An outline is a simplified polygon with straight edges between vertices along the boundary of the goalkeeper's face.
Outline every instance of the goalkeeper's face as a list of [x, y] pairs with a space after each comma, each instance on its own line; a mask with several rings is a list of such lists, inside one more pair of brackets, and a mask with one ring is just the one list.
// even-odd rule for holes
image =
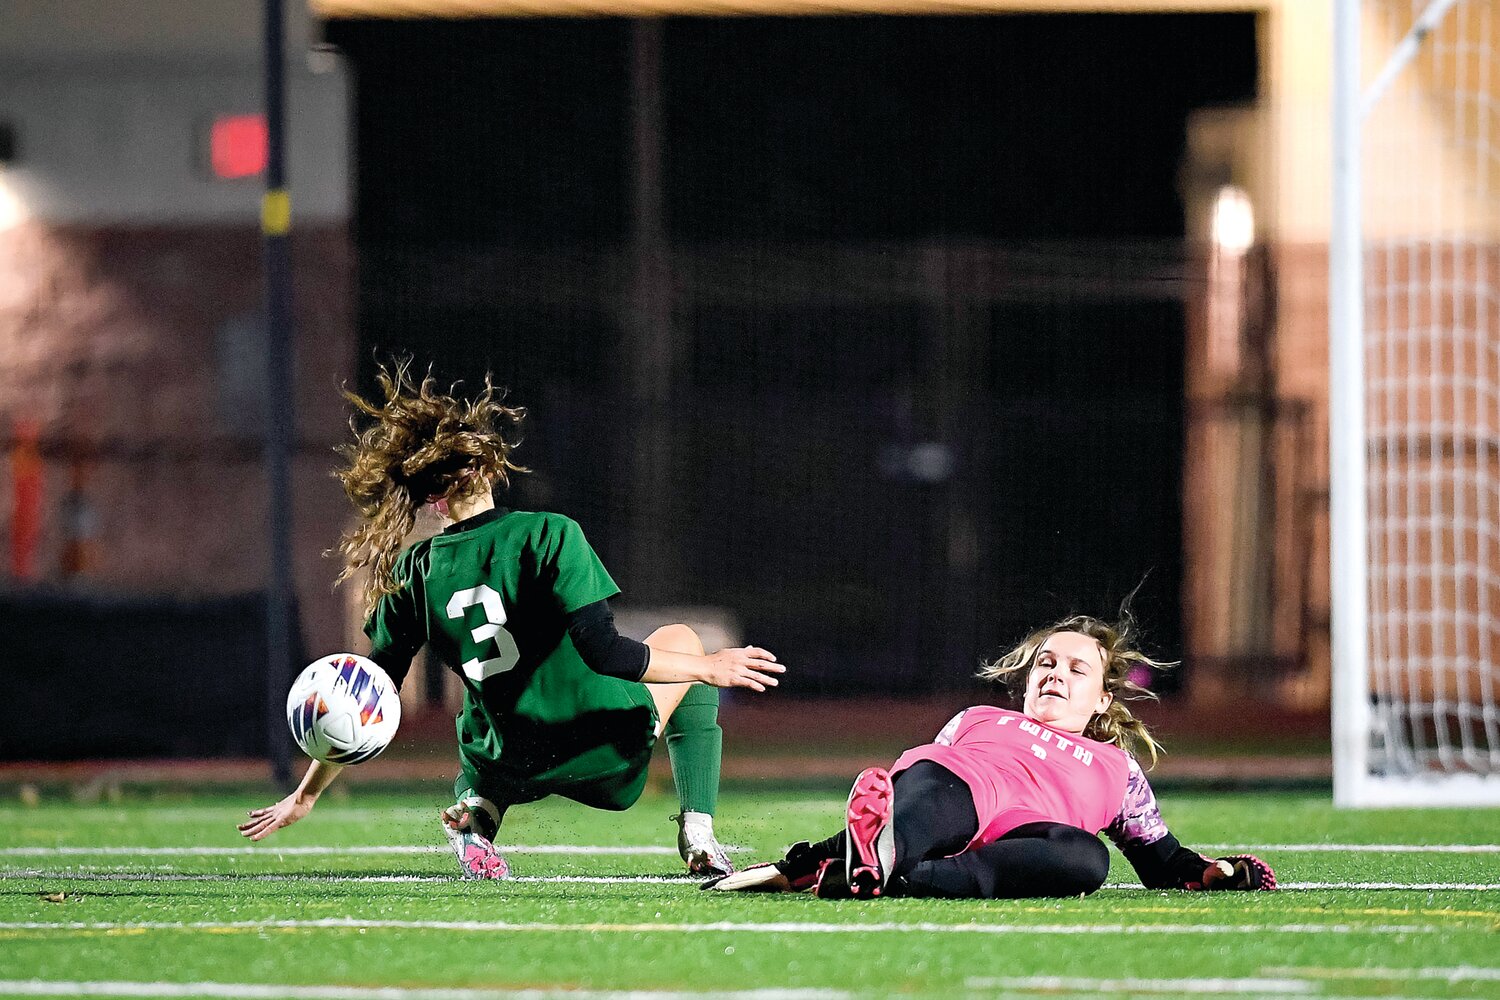
[[1104, 652], [1099, 642], [1091, 637], [1077, 632], [1058, 632], [1048, 637], [1038, 652], [1028, 677], [1023, 709], [1026, 715], [1059, 730], [1082, 735], [1092, 718], [1109, 707], [1113, 698], [1105, 689]]

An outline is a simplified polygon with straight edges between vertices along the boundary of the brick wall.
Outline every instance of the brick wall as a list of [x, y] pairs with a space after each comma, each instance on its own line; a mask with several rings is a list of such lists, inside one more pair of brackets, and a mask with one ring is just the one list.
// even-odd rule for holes
[[[31, 576], [38, 581], [142, 592], [193, 594], [246, 592], [264, 586], [266, 498], [257, 438], [263, 394], [263, 335], [257, 318], [262, 294], [260, 237], [254, 226], [110, 227], [61, 226], [32, 222], [0, 233], [0, 437], [9, 453], [30, 424], [43, 462], [40, 531]], [[338, 384], [353, 373], [352, 250], [342, 225], [295, 231], [297, 456], [294, 469], [296, 579], [309, 649], [332, 649], [343, 643], [342, 610], [329, 587], [336, 567], [320, 556], [343, 526], [348, 505], [329, 476], [330, 449], [345, 430]], [[0, 543], [9, 547], [15, 525], [13, 462], [0, 462]]]

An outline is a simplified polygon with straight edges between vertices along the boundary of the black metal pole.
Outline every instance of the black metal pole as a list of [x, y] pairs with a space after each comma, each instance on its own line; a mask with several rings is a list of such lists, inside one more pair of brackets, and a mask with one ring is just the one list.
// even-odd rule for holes
[[284, 788], [291, 785], [291, 753], [284, 715], [285, 698], [291, 679], [293, 584], [291, 540], [291, 499], [290, 464], [293, 433], [291, 278], [289, 260], [290, 205], [284, 174], [285, 146], [283, 0], [264, 0], [264, 93], [268, 140], [266, 185], [261, 214], [265, 275], [265, 312], [267, 339], [267, 374], [264, 429], [268, 505], [267, 656], [266, 685], [267, 749], [276, 782]]
[[629, 570], [636, 594], [660, 601], [669, 597], [671, 582], [679, 577], [677, 551], [662, 493], [662, 483], [671, 480], [673, 443], [670, 411], [677, 351], [673, 319], [671, 261], [664, 216], [663, 179], [663, 122], [662, 59], [664, 26], [661, 18], [647, 17], [632, 20], [629, 46], [630, 206], [630, 234], [633, 270], [624, 341], [634, 426], [626, 425], [632, 462], [627, 501], [630, 514]]

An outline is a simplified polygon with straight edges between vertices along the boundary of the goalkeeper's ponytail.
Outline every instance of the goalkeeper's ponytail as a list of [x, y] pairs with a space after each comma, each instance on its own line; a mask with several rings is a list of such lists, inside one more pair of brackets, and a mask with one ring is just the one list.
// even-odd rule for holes
[[1014, 648], [998, 659], [984, 664], [978, 674], [982, 678], [1004, 684], [1018, 699], [1024, 696], [1027, 677], [1042, 647], [1050, 636], [1060, 632], [1074, 632], [1089, 636], [1099, 642], [1103, 655], [1104, 691], [1113, 698], [1107, 709], [1090, 720], [1082, 735], [1103, 742], [1112, 743], [1133, 754], [1147, 752], [1154, 767], [1161, 749], [1144, 723], [1132, 714], [1126, 702], [1134, 700], [1157, 700], [1155, 694], [1132, 679], [1131, 674], [1137, 669], [1164, 669], [1177, 665], [1173, 662], [1157, 661], [1133, 647], [1134, 620], [1127, 607], [1122, 609], [1119, 621], [1111, 623], [1085, 615], [1072, 616], [1033, 632]]
[[438, 500], [457, 501], [508, 482], [510, 471], [527, 471], [509, 458], [517, 442], [507, 436], [525, 417], [525, 409], [501, 405], [502, 394], [486, 375], [483, 392], [467, 401], [440, 392], [430, 371], [418, 381], [412, 378], [408, 361], [388, 369], [382, 365], [377, 378], [385, 400], [377, 405], [348, 390], [343, 393], [356, 412], [373, 421], [362, 430], [350, 419], [357, 440], [338, 449], [348, 464], [334, 473], [362, 518], [359, 525], [344, 535], [337, 549], [346, 559], [339, 583], [367, 565], [371, 570], [364, 589], [365, 613], [371, 614], [381, 597], [400, 588], [393, 574], [400, 549], [422, 506]]

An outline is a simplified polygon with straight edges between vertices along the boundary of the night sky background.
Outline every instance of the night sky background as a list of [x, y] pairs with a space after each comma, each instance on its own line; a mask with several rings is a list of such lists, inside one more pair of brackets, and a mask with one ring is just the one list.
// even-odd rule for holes
[[[491, 369], [534, 414], [522, 457], [538, 470], [515, 490], [514, 504], [577, 516], [627, 594], [639, 603], [705, 603], [733, 607], [753, 640], [799, 666], [794, 693], [859, 687], [924, 690], [962, 685], [976, 662], [1035, 625], [1073, 610], [1107, 614], [1145, 577], [1136, 605], [1153, 651], [1180, 654], [1183, 306], [1180, 300], [1102, 299], [1072, 286], [1065, 265], [1039, 290], [1005, 295], [963, 320], [975, 346], [973, 366], [936, 361], [930, 318], [897, 291], [787, 301], [770, 283], [733, 296], [688, 295], [673, 311], [681, 344], [662, 411], [677, 464], [662, 510], [680, 543], [659, 572], [630, 545], [631, 466], [640, 419], [625, 392], [621, 282], [597, 262], [621, 258], [630, 236], [629, 22], [617, 20], [333, 22], [327, 37], [349, 57], [355, 75], [360, 326], [366, 385], [376, 356], [407, 351], [448, 377], [472, 379]], [[1178, 185], [1189, 113], [1256, 98], [1256, 24], [1253, 14], [669, 19], [662, 25], [663, 190], [666, 239], [682, 253], [732, 245], [743, 258], [822, 260], [830, 247], [961, 245], [997, 252], [1045, 246], [1047, 261], [1082, 255], [1090, 275], [1156, 255], [1182, 266], [1185, 216]], [[571, 262], [573, 297], [517, 294], [514, 259]], [[953, 467], [936, 482], [891, 471], [890, 455], [922, 441], [942, 444]]]

